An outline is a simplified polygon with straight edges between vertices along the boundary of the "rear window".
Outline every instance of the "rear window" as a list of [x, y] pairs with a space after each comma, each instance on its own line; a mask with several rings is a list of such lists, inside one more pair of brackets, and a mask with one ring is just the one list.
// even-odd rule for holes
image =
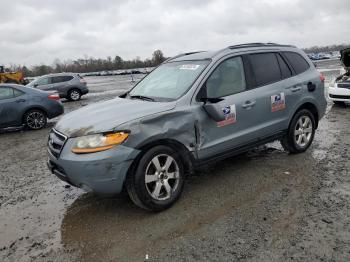
[[281, 80], [281, 73], [278, 61], [276, 56], [275, 53], [261, 53], [257, 54], [254, 54], [250, 55], [250, 59], [252, 67], [254, 73], [257, 86], [260, 86], [279, 81]]
[[283, 52], [283, 53], [293, 68], [296, 74], [300, 74], [308, 70], [310, 66], [309, 67], [309, 63], [299, 54], [294, 52]]

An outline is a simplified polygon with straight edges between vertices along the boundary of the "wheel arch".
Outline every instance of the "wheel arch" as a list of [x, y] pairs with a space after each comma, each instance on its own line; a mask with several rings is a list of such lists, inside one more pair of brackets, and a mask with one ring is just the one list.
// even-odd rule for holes
[[172, 139], [161, 139], [153, 141], [152, 141], [142, 145], [137, 148], [142, 152], [138, 155], [140, 155], [140, 157], [151, 148], [157, 146], [161, 145], [170, 147], [171, 148], [176, 152], [182, 161], [184, 165], [185, 169], [185, 172], [193, 172], [194, 163], [194, 159], [193, 156], [189, 150], [180, 142], [176, 140]]
[[67, 88], [67, 95], [68, 95], [70, 91], [75, 90], [79, 91], [81, 95], [82, 93], [79, 87], [75, 86], [69, 86], [71, 87]]
[[296, 113], [303, 109], [307, 109], [308, 110], [313, 114], [315, 121], [316, 126], [315, 129], [319, 128], [318, 127], [319, 117], [319, 113], [317, 108], [315, 104], [311, 102], [306, 102], [302, 104], [295, 110], [295, 111], [291, 119], [290, 118], [289, 127], [292, 121], [292, 120]]
[[46, 109], [40, 106], [32, 106], [27, 108], [23, 111], [22, 118], [22, 123], [26, 122], [25, 121], [24, 116], [25, 118], [26, 113], [32, 110], [39, 110], [45, 113], [46, 117], [48, 116], [48, 113]]
[[147, 151], [153, 147], [161, 145], [163, 146], [167, 146], [173, 149], [178, 155], [182, 161], [184, 165], [185, 171], [185, 173], [193, 173], [194, 171], [194, 163], [195, 161], [193, 156], [189, 150], [180, 142], [176, 140], [172, 139], [159, 139], [147, 143], [142, 145], [136, 148], [141, 151], [140, 152], [134, 160], [129, 169], [127, 173], [126, 179], [125, 178], [123, 187], [125, 187], [125, 182], [127, 178], [129, 176], [134, 172], [141, 158]]

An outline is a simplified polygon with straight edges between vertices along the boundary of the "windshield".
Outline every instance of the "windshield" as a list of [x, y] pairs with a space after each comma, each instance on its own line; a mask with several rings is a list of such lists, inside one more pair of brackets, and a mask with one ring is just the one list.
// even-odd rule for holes
[[172, 101], [177, 99], [183, 95], [191, 86], [210, 61], [208, 60], [198, 60], [194, 61], [187, 61], [171, 62], [163, 64], [157, 68], [130, 91], [130, 97], [149, 98], [150, 100], [159, 101]]

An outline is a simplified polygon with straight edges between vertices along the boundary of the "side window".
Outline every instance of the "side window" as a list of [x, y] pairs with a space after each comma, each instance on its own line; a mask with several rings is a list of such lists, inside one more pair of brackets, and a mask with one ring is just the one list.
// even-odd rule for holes
[[49, 77], [45, 77], [40, 79], [37, 81], [38, 86], [45, 85], [47, 85], [51, 83], [51, 81]]
[[230, 58], [221, 63], [214, 71], [206, 81], [207, 97], [210, 98], [218, 98], [223, 97], [244, 91], [246, 88], [246, 83], [243, 62], [241, 57], [233, 57], [235, 58]]
[[2, 100], [12, 98], [14, 97], [14, 92], [12, 88], [8, 87], [1, 87], [0, 90], [0, 100]]
[[310, 68], [308, 67], [310, 67], [308, 63], [300, 54], [293, 52], [283, 52], [283, 53], [286, 57], [290, 63], [294, 70], [296, 74], [299, 74], [304, 72]]
[[281, 80], [281, 73], [277, 58], [275, 54], [276, 53], [260, 53], [256, 54], [252, 54], [250, 55], [250, 59], [252, 67], [254, 73], [257, 86], [260, 86], [279, 81]]
[[64, 82], [69, 81], [73, 79], [73, 76], [64, 76], [64, 81], [63, 79]]
[[21, 91], [14, 88], [13, 90], [14, 96], [15, 97], [16, 97], [20, 96], [24, 94], [25, 93]]
[[69, 81], [73, 79], [73, 76], [55, 76], [57, 77], [52, 77], [52, 83], [58, 83], [65, 82]]
[[280, 54], [276, 54], [277, 56], [278, 61], [281, 71], [282, 77], [283, 79], [288, 78], [292, 76], [292, 73], [289, 67], [281, 56]]

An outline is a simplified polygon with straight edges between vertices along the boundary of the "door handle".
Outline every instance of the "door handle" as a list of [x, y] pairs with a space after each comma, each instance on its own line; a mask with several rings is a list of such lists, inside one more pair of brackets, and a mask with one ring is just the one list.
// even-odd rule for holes
[[298, 86], [294, 86], [289, 89], [293, 92], [295, 92], [299, 91], [303, 88], [301, 86], [297, 85]]
[[25, 102], [27, 100], [23, 99], [19, 99], [14, 101], [17, 103]]
[[256, 101], [247, 101], [241, 106], [246, 109], [253, 107], [256, 103]]

